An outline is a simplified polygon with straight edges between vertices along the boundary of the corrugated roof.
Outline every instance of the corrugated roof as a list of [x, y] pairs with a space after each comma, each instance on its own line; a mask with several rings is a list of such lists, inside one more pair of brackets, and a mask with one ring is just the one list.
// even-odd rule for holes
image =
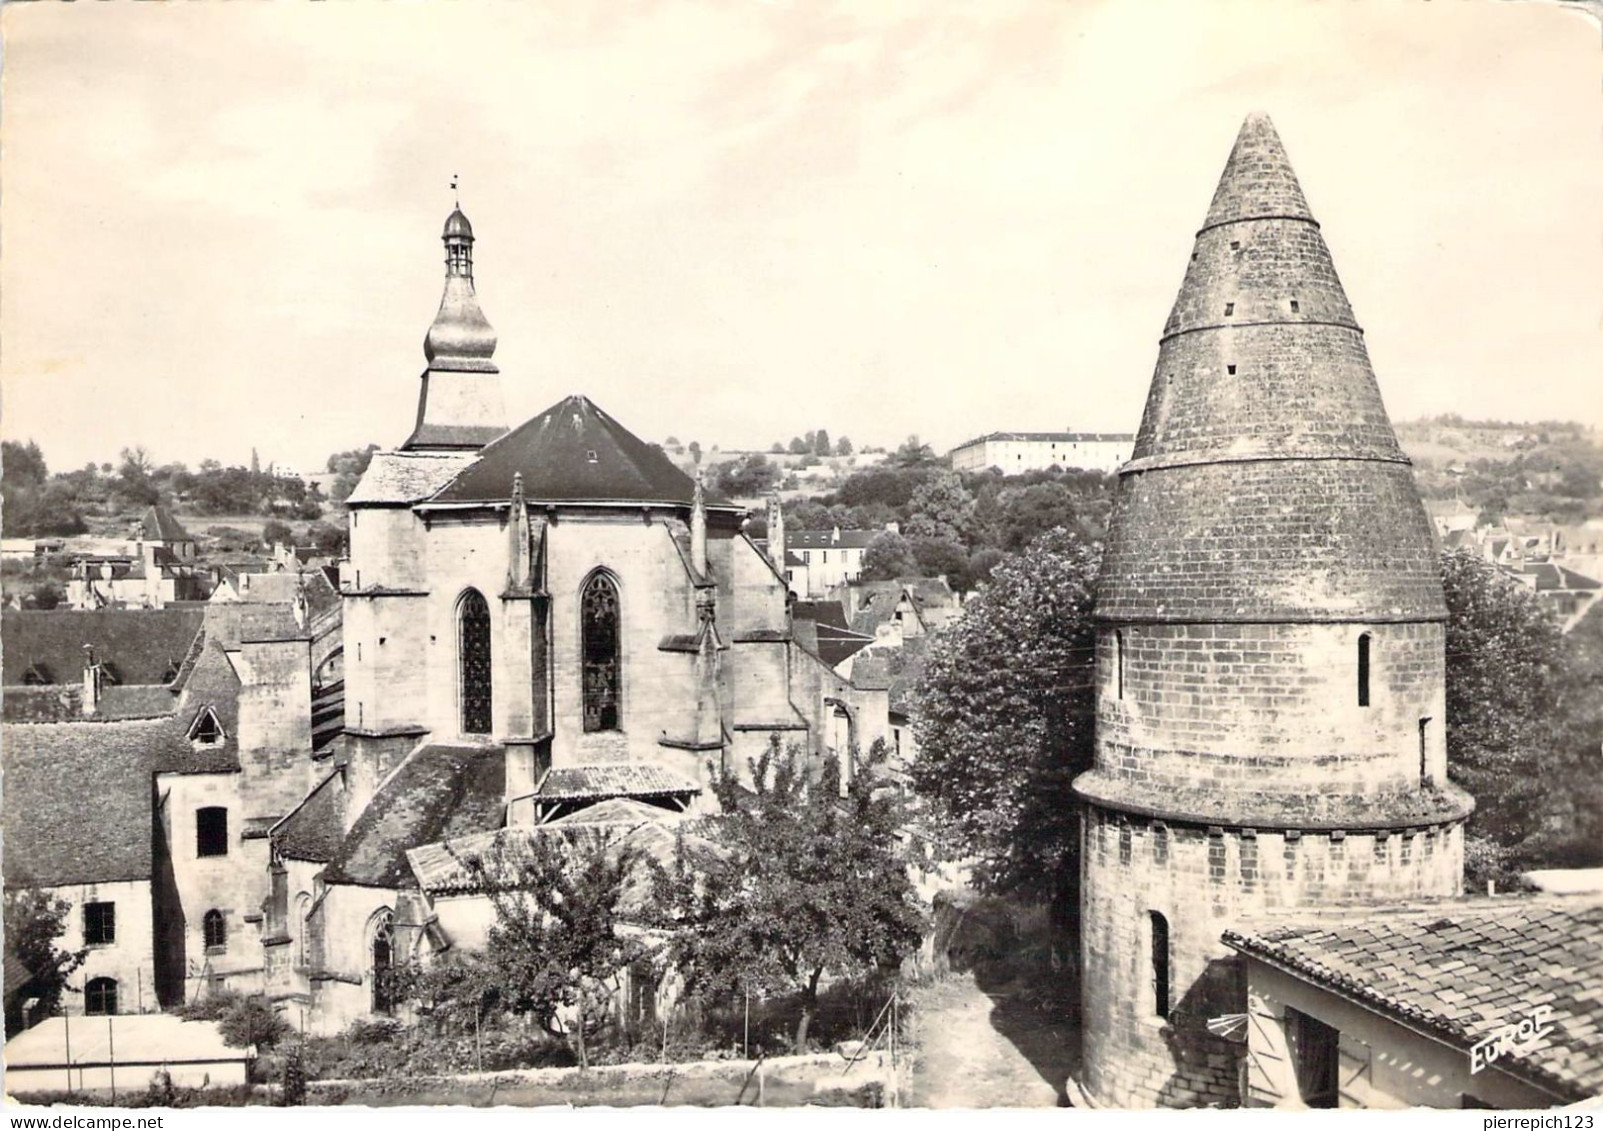
[[1365, 1004], [1379, 1012], [1425, 1028], [1464, 1050], [1526, 1018], [1537, 1004], [1551, 1007], [1551, 1030], [1535, 1043], [1509, 1052], [1498, 1061], [1500, 1067], [1578, 1100], [1603, 1093], [1603, 899], [1593, 895], [1558, 898], [1507, 897], [1432, 908], [1405, 909], [1367, 916], [1355, 912], [1224, 933], [1227, 944]]
[[429, 744], [414, 751], [398, 767], [364, 809], [324, 873], [327, 882], [344, 882], [392, 888], [405, 882], [410, 873], [405, 854], [409, 848], [499, 827], [503, 816], [505, 785], [504, 748]]
[[205, 608], [189, 605], [155, 609], [47, 610], [6, 610], [0, 614], [0, 661], [4, 668], [4, 684], [21, 684], [23, 675], [31, 666], [59, 685], [81, 682], [84, 663], [83, 645], [92, 644], [97, 661], [111, 664], [120, 685], [168, 683], [173, 677], [173, 669], [180, 664], [202, 626]]
[[[659, 449], [647, 444], [583, 395], [570, 396], [486, 446], [471, 464], [431, 498], [439, 502], [500, 501], [509, 499], [515, 474], [522, 474], [525, 498], [530, 502], [646, 502], [691, 505], [695, 483]], [[730, 506], [726, 501], [707, 495], [708, 505]]]
[[700, 792], [700, 786], [663, 767], [649, 763], [627, 762], [563, 767], [550, 770], [542, 780], [534, 795], [540, 801], [590, 800], [612, 797], [634, 797], [667, 796]]

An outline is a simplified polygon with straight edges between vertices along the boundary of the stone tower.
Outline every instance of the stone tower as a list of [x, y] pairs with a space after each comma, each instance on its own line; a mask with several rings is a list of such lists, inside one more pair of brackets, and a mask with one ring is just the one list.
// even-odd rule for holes
[[1363, 341], [1323, 239], [1269, 118], [1253, 113], [1243, 124], [1196, 242], [1166, 327], [1132, 460], [1121, 469], [1097, 597], [1097, 728], [1095, 766], [1074, 783], [1084, 804], [1082, 897], [1084, 1065], [1079, 1083], [1094, 1102], [1110, 1106], [1234, 1105], [1239, 1095], [1238, 1046], [1209, 1032], [1209, 1020], [1246, 1011], [1244, 995], [1220, 932], [1252, 913], [1456, 894], [1462, 889], [1462, 826], [1474, 803], [1446, 781], [1444, 601], [1431, 529], [1385, 411]]
[[498, 368], [492, 360], [498, 338], [478, 305], [474, 286], [472, 253], [474, 238], [471, 225], [458, 206], [449, 214], [442, 235], [447, 257], [444, 292], [438, 312], [426, 336], [424, 349], [428, 367], [423, 375], [415, 430], [401, 447], [408, 451], [473, 451], [506, 433], [507, 425]]

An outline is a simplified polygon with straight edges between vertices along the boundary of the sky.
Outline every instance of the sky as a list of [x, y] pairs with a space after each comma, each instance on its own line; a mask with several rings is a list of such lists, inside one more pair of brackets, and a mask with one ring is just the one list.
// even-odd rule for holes
[[1134, 430], [1192, 240], [1244, 114], [1271, 113], [1336, 260], [1394, 420], [1431, 413], [1603, 423], [1603, 59], [1597, 20], [1561, 4], [1261, 0], [936, 0], [470, 3], [179, 5], [6, 4], [0, 12], [0, 434], [37, 441], [58, 471], [141, 444], [159, 461], [277, 462], [312, 472], [335, 450], [402, 441], [415, 417], [423, 338], [439, 302], [451, 177], [475, 229], [478, 297], [501, 338], [497, 356], [512, 424], [581, 391], [645, 438], [760, 448], [816, 427], [891, 447], [913, 432], [939, 449], [1001, 429]]

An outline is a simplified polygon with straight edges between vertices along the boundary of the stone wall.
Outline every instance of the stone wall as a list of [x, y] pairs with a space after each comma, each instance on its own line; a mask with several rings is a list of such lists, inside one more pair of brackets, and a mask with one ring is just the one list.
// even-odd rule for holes
[[[150, 882], [142, 880], [66, 886], [42, 889], [52, 897], [66, 901], [70, 905], [64, 920], [65, 930], [57, 945], [74, 952], [81, 947], [86, 951], [84, 962], [70, 977], [69, 986], [80, 991], [92, 980], [108, 976], [117, 982], [117, 1009], [119, 1013], [156, 1012], [159, 1006], [156, 989], [153, 906]], [[111, 902], [114, 906], [114, 934], [112, 943], [90, 945], [84, 935], [84, 905], [93, 902]], [[62, 996], [61, 1007], [64, 1012], [78, 1016], [86, 1010], [84, 994], [69, 992]]]

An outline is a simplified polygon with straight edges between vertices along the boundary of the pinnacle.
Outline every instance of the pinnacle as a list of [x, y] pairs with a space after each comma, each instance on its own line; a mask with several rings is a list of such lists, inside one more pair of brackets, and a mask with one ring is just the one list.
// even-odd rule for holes
[[1292, 217], [1312, 221], [1313, 217], [1274, 125], [1266, 113], [1254, 111], [1246, 116], [1217, 187], [1203, 229], [1240, 220], [1270, 217]]

